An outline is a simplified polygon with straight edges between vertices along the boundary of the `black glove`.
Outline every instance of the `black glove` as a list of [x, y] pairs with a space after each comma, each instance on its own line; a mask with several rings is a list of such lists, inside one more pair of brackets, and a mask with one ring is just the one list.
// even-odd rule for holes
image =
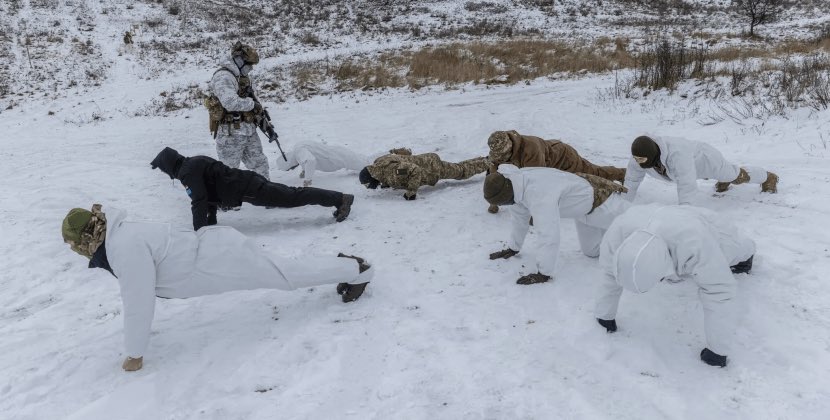
[[705, 348], [700, 352], [700, 357], [702, 361], [711, 366], [721, 367], [725, 367], [727, 364], [727, 356], [720, 355], [711, 351], [707, 348]]
[[261, 115], [263, 111], [263, 107], [262, 106], [259, 102], [255, 102], [254, 106], [251, 112], [255, 115], [257, 116]]
[[409, 201], [417, 199], [416, 198], [416, 194], [408, 195], [408, 193], [404, 193], [404, 198]]
[[597, 318], [598, 323], [607, 330], [608, 333], [612, 333], [617, 331], [617, 327], [616, 322], [614, 319], [610, 320], [605, 320]]
[[517, 284], [523, 285], [527, 285], [546, 282], [551, 279], [551, 277], [540, 273], [535, 273], [520, 277], [517, 281]]
[[501, 259], [499, 258], [506, 259], [507, 259], [518, 254], [518, 251], [515, 251], [509, 248], [496, 252], [489, 255], [490, 260]]

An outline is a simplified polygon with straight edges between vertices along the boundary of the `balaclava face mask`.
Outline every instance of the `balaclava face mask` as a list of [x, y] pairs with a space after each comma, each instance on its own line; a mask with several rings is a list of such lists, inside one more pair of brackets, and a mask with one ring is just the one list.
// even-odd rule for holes
[[661, 152], [656, 142], [648, 136], [641, 136], [636, 138], [632, 144], [631, 149], [632, 156], [642, 168], [646, 169], [653, 168], [659, 164]]

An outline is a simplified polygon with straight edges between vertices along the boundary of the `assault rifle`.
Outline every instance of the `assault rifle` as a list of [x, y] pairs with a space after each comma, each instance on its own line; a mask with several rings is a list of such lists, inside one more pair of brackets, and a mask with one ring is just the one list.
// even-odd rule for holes
[[274, 126], [271, 122], [271, 118], [267, 110], [262, 105], [253, 91], [253, 87], [249, 84], [246, 89], [246, 94], [254, 100], [256, 104], [258, 104], [262, 110], [260, 114], [255, 117], [257, 118], [256, 125], [267, 137], [269, 142], [275, 142], [284, 160], [288, 162], [286, 155], [282, 149], [278, 139], [278, 135], [275, 130]]
[[268, 112], [265, 108], [262, 108], [262, 112], [258, 119], [257, 127], [268, 137], [269, 142], [275, 142], [283, 158], [286, 162], [288, 161], [286, 155], [282, 149], [278, 139], [278, 135], [275, 130], [274, 126], [271, 122], [271, 118]]

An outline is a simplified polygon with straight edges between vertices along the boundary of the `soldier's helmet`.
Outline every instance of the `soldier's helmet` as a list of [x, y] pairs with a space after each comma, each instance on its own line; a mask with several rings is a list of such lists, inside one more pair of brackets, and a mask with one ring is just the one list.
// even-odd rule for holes
[[231, 54], [233, 58], [241, 57], [243, 61], [247, 64], [254, 65], [259, 62], [259, 56], [256, 50], [251, 46], [238, 41], [232, 46]]
[[503, 163], [509, 161], [512, 154], [512, 142], [507, 132], [505, 131], [497, 131], [492, 133], [488, 139], [488, 145], [490, 149], [489, 160], [495, 164]]

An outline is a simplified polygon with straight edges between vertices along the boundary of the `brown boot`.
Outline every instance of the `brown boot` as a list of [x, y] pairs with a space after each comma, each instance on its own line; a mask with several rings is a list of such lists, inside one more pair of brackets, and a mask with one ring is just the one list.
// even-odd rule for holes
[[498, 205], [490, 205], [488, 208], [488, 212], [492, 214], [495, 214], [499, 212], [499, 208]]
[[767, 177], [766, 181], [761, 184], [761, 188], [762, 192], [777, 193], [777, 185], [779, 178], [777, 175], [771, 172], [767, 172]]
[[726, 192], [728, 189], [730, 184], [734, 185], [738, 185], [746, 183], [750, 180], [750, 178], [747, 172], [744, 168], [740, 168], [739, 173], [735, 180], [728, 182], [717, 182], [715, 186], [716, 192], [721, 193]]

